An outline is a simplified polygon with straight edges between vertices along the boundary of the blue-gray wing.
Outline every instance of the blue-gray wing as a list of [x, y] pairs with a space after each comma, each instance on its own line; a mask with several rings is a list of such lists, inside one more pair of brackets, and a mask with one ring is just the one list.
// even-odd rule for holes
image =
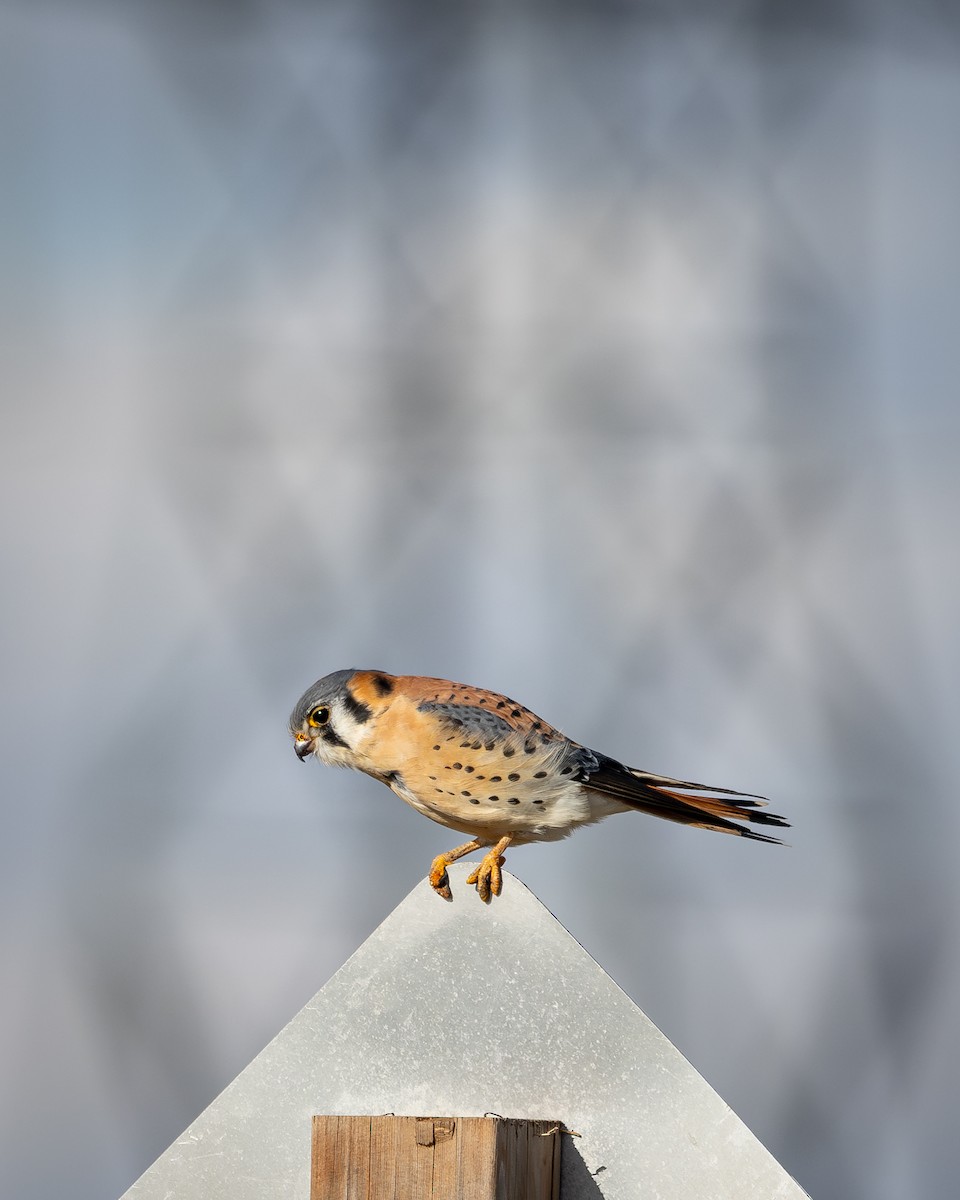
[[514, 725], [496, 712], [482, 706], [461, 704], [455, 702], [421, 701], [418, 706], [420, 710], [434, 715], [453, 732], [459, 732], [466, 738], [478, 739], [481, 744], [494, 740], [500, 740], [517, 732]]

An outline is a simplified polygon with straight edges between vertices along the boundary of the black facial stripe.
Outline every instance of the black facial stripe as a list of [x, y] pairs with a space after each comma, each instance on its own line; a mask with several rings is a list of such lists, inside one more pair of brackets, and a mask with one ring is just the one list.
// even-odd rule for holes
[[368, 705], [359, 700], [348, 689], [344, 689], [344, 704], [346, 708], [357, 722], [362, 723], [366, 722], [373, 715], [372, 710]]
[[391, 694], [394, 689], [393, 681], [381, 674], [374, 674], [372, 681], [374, 686], [380, 696], [386, 696]]
[[349, 748], [348, 743], [342, 738], [328, 725], [322, 728], [319, 735], [324, 741], [331, 745], [345, 748]]

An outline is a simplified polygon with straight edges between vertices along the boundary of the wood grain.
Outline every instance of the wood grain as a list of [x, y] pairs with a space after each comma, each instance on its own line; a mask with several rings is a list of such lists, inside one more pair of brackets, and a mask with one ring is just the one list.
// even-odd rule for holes
[[310, 1200], [559, 1200], [561, 1122], [487, 1117], [314, 1116]]

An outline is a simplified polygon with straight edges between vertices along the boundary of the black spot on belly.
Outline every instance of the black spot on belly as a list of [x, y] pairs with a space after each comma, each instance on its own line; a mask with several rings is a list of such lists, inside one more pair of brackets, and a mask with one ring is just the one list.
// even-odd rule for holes
[[546, 771], [541, 770], [534, 773], [533, 777], [539, 779], [544, 778], [548, 775]]
[[490, 795], [487, 799], [491, 802], [499, 802], [499, 796], [495, 795]]
[[480, 802], [479, 799], [471, 797], [470, 799], [470, 803], [472, 804], [479, 805]]
[[493, 775], [489, 778], [491, 782], [498, 782], [502, 781], [502, 777], [498, 775]]
[[534, 806], [535, 805], [542, 805], [544, 804], [544, 800], [542, 798], [538, 798], [533, 801]]
[[519, 781], [520, 777], [519, 773], [510, 773], [508, 776], [508, 781], [514, 782]]
[[507, 803], [513, 805], [519, 805], [520, 802], [518, 798], [509, 798]]
[[505, 747], [503, 751], [504, 757], [512, 757], [516, 752], [514, 748], [510, 747]]

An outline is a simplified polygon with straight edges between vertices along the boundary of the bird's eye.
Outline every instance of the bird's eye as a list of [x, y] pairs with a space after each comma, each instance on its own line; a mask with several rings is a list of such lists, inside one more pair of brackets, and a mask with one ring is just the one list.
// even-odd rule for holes
[[308, 723], [312, 726], [321, 726], [326, 725], [330, 717], [330, 709], [326, 706], [318, 706], [311, 711], [308, 715]]

